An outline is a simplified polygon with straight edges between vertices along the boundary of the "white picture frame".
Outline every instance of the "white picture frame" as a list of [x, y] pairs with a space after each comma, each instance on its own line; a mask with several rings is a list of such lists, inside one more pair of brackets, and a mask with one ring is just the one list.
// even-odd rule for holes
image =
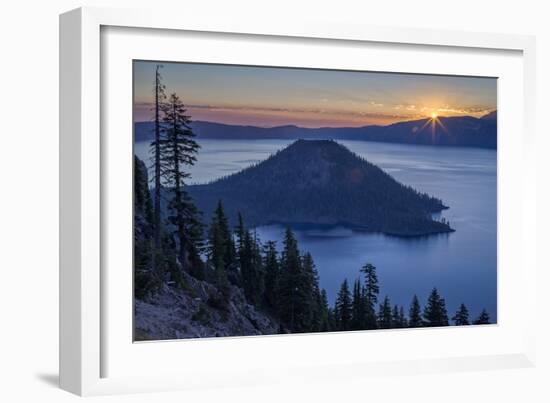
[[[286, 382], [364, 376], [376, 373], [399, 374], [533, 366], [535, 361], [535, 318], [518, 317], [506, 303], [507, 287], [517, 281], [521, 286], [519, 311], [535, 312], [536, 271], [534, 193], [534, 142], [535, 42], [530, 36], [374, 27], [307, 21], [299, 25], [281, 24], [277, 21], [213, 20], [198, 18], [182, 21], [174, 12], [80, 8], [60, 16], [60, 383], [62, 388], [80, 395], [106, 394], [236, 385], [242, 386], [270, 382]], [[113, 137], [113, 127], [125, 131], [130, 122], [111, 121], [107, 105], [120, 105], [128, 94], [127, 80], [119, 87], [106, 78], [123, 79], [127, 61], [138, 57], [131, 37], [143, 33], [139, 43], [145, 49], [152, 34], [157, 40], [173, 42], [190, 33], [195, 39], [214, 34], [214, 42], [237, 40], [243, 48], [267, 41], [290, 51], [290, 42], [303, 46], [329, 46], [337, 52], [340, 47], [394, 46], [397, 53], [410, 46], [421, 52], [449, 52], [450, 58], [470, 52], [475, 57], [510, 55], [499, 67], [507, 78], [505, 84], [522, 110], [514, 117], [504, 115], [513, 105], [499, 106], [499, 325], [473, 329], [432, 329], [252, 337], [173, 342], [133, 343], [128, 337], [128, 299], [121, 296], [122, 306], [109, 297], [113, 289], [120, 290], [129, 277], [113, 276], [106, 270], [112, 257], [106, 239], [106, 230], [111, 239], [128, 235], [124, 222], [110, 223], [127, 206], [122, 202], [115, 206], [115, 189], [128, 190], [127, 171], [116, 171], [111, 159], [125, 150], [128, 136]], [[377, 352], [368, 350], [351, 360], [341, 360], [329, 353], [339, 344], [351, 349], [367, 342], [377, 343]], [[464, 63], [439, 64], [431, 54], [435, 68], [441, 73], [475, 72]], [[229, 62], [268, 64], [273, 62], [255, 51]], [[177, 60], [178, 56], [161, 50], [157, 59], [151, 52], [138, 55], [154, 60]], [[338, 63], [319, 66], [319, 60], [301, 61], [294, 62], [303, 67], [338, 67]], [[406, 72], [430, 72], [420, 63], [407, 65]], [[488, 57], [479, 73], [496, 69], [495, 60]], [[500, 269], [503, 259], [517, 264], [517, 272]], [[213, 370], [210, 364], [214, 352], [222, 357]], [[209, 61], [227, 61], [229, 56], [203, 57]], [[390, 355], [384, 345], [404, 345]], [[145, 366], [143, 371], [134, 370], [136, 356]], [[196, 61], [203, 58], [199, 51], [205, 43], [197, 43]], [[458, 348], [445, 347], [454, 340], [462, 340]], [[382, 62], [372, 69], [386, 69], [391, 60], [389, 55], [385, 68]], [[411, 345], [420, 346], [415, 354], [406, 353]], [[314, 355], [320, 349], [329, 352], [321, 357]], [[131, 295], [131, 284], [127, 284], [126, 296]], [[503, 212], [513, 212], [504, 222]], [[511, 242], [520, 242], [511, 252]], [[512, 130], [522, 135], [507, 136]], [[118, 235], [108, 231], [116, 227]], [[129, 99], [125, 108], [132, 108]]]

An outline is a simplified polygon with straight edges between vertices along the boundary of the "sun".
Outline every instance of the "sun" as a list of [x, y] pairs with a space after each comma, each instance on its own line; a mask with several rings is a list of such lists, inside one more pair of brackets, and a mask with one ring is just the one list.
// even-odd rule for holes
[[431, 118], [434, 120], [438, 118], [438, 114], [436, 112], [432, 112], [431, 114]]

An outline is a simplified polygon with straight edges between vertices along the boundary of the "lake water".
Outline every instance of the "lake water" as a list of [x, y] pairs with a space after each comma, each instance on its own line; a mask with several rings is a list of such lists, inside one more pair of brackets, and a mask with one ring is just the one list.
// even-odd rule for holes
[[[320, 276], [320, 286], [326, 289], [332, 304], [342, 281], [346, 278], [351, 282], [358, 277], [360, 267], [368, 261], [376, 266], [381, 288], [381, 297], [387, 294], [392, 302], [403, 306], [407, 309], [415, 292], [424, 305], [431, 288], [435, 286], [446, 300], [450, 318], [460, 303], [465, 303], [472, 316], [477, 316], [482, 308], [486, 308], [495, 323], [497, 312], [497, 262], [496, 195], [497, 177], [496, 152], [492, 150], [403, 145], [355, 141], [339, 141], [349, 149], [385, 170], [400, 182], [439, 198], [451, 208], [441, 213], [457, 232], [414, 239], [403, 239], [377, 234], [357, 232], [346, 228], [334, 228], [330, 230], [294, 228], [301, 249], [312, 254]], [[193, 182], [203, 183], [234, 172], [266, 158], [271, 154], [292, 142], [283, 140], [225, 140], [202, 140], [197, 164], [192, 169]], [[256, 229], [261, 240], [277, 240], [280, 245], [284, 228], [277, 226], [267, 226]], [[135, 152], [142, 159], [147, 157], [147, 143], [136, 143]]]

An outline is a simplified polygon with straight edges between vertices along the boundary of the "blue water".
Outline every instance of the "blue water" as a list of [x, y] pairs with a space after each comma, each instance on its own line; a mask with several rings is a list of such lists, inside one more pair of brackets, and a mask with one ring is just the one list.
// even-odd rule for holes
[[[312, 254], [320, 275], [320, 286], [325, 288], [332, 303], [342, 281], [346, 278], [351, 282], [358, 276], [360, 267], [368, 261], [377, 267], [382, 296], [388, 295], [393, 303], [408, 307], [414, 293], [424, 303], [432, 287], [436, 286], [446, 301], [450, 317], [461, 302], [465, 303], [472, 317], [478, 315], [482, 308], [486, 308], [495, 323], [497, 312], [497, 291], [496, 174], [497, 167], [496, 152], [492, 150], [403, 145], [356, 141], [340, 141], [349, 149], [381, 167], [399, 181], [441, 199], [451, 208], [440, 214], [449, 220], [456, 233], [412, 239], [403, 239], [377, 234], [357, 232], [343, 227], [328, 230], [295, 228], [295, 232], [301, 249]], [[284, 140], [270, 140], [246, 141], [202, 140], [197, 164], [192, 170], [193, 183], [202, 183], [232, 173], [261, 160], [290, 143]], [[284, 228], [277, 226], [264, 226], [257, 229], [258, 236], [264, 240], [281, 240]], [[137, 143], [135, 153], [141, 158], [147, 157], [147, 144]]]

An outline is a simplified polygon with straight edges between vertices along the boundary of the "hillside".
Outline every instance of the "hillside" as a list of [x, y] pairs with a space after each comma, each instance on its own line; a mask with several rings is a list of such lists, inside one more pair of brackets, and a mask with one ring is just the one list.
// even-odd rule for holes
[[[161, 281], [157, 283], [151, 276], [152, 270], [151, 260], [149, 256], [152, 232], [151, 223], [151, 202], [148, 186], [148, 176], [145, 164], [136, 157], [134, 161], [134, 293], [134, 337], [136, 341], [244, 335], [267, 334], [279, 333], [281, 327], [273, 318], [248, 302], [242, 288], [230, 284], [227, 302], [222, 297], [222, 292], [213, 282], [200, 279], [181, 269], [181, 265], [177, 264], [171, 270], [167, 267]], [[173, 253], [165, 244], [165, 254]]]
[[357, 229], [401, 236], [418, 236], [452, 231], [449, 225], [431, 219], [429, 215], [447, 208], [440, 200], [419, 192], [398, 182], [379, 168], [353, 153], [335, 141], [321, 140], [299, 140], [260, 163], [237, 173], [208, 184], [190, 186], [186, 188], [201, 211], [209, 218], [218, 201], [222, 200], [228, 216], [233, 220], [240, 211], [251, 226], [271, 224], [300, 224], [320, 226], [345, 225]]
[[215, 297], [218, 291], [214, 285], [205, 281], [198, 280], [186, 273], [181, 272], [185, 287], [179, 288], [163, 285], [159, 291], [142, 299], [135, 299], [134, 329], [136, 341], [233, 336], [244, 335], [278, 334], [281, 326], [272, 318], [247, 302], [242, 289], [235, 286], [231, 286], [231, 298], [227, 306], [222, 309], [215, 301]]
[[[496, 149], [497, 143], [496, 111], [479, 119], [471, 116], [451, 117], [439, 117], [440, 124], [432, 124], [431, 119], [424, 119], [400, 122], [385, 126], [344, 127], [336, 128], [306, 128], [290, 125], [267, 128], [252, 126], [229, 125], [218, 123], [198, 121], [192, 123], [192, 128], [199, 139], [315, 139], [356, 140], [427, 145], [473, 147]], [[136, 122], [135, 127], [135, 142], [151, 141], [153, 134], [153, 126], [151, 122]]]

